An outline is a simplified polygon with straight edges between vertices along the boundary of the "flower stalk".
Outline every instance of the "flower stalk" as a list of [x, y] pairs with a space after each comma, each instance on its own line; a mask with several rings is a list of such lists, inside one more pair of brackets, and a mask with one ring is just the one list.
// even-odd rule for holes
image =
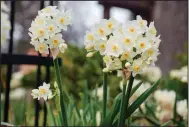
[[107, 73], [103, 73], [103, 112], [102, 116], [103, 114], [102, 118], [104, 119], [106, 116], [106, 111], [107, 97]]
[[[125, 104], [125, 108], [126, 112], [123, 112], [124, 116], [123, 114], [124, 117], [122, 118], [125, 118], [129, 103], [129, 100], [132, 88], [133, 84], [134, 78], [132, 75], [132, 73], [130, 76], [129, 83], [127, 87], [126, 96]], [[120, 126], [124, 126], [125, 120], [126, 119], [124, 119], [122, 123], [121, 122]]]
[[124, 125], [124, 118], [125, 110], [125, 106], [124, 108], [126, 101], [126, 92], [125, 94], [127, 81], [124, 77], [123, 81], [123, 85], [122, 98], [121, 102], [120, 115], [118, 126], [119, 124], [119, 126]]
[[55, 69], [57, 80], [58, 85], [60, 92], [60, 98], [61, 112], [63, 119], [63, 123], [65, 127], [69, 126], [68, 125], [67, 118], [66, 109], [65, 111], [65, 106], [63, 98], [63, 93], [62, 82], [60, 74], [59, 64], [58, 63], [58, 59], [55, 59], [54, 62]]

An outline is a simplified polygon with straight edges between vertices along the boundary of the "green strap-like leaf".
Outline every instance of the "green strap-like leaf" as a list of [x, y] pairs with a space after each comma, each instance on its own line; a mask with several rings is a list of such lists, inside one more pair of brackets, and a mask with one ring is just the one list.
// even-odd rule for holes
[[84, 110], [85, 108], [88, 103], [88, 81], [86, 81], [84, 89], [84, 94], [83, 105]]
[[176, 102], [177, 104], [177, 94], [174, 101], [174, 109], [173, 107], [174, 118], [173, 116], [174, 120], [176, 120], [177, 114], [177, 110], [176, 112], [177, 106]]
[[77, 114], [78, 118], [81, 118], [81, 115], [77, 107], [76, 106], [75, 104], [75, 110]]
[[160, 78], [158, 81], [151, 86], [152, 87], [148, 89], [142, 94], [129, 106], [127, 111], [126, 118], [128, 118], [138, 107], [139, 109], [139, 107], [147, 98], [151, 93], [155, 91], [156, 88], [160, 82]]
[[106, 116], [106, 111], [107, 97], [107, 73], [104, 73], [103, 78], [103, 111], [102, 118], [103, 120]]
[[118, 94], [120, 95], [117, 95], [115, 99], [111, 110], [105, 118], [101, 123], [101, 126], [107, 126], [112, 124], [114, 119], [117, 114], [118, 114], [121, 102], [122, 93]]
[[55, 96], [54, 101], [55, 99], [55, 104], [57, 111], [61, 112], [59, 111], [61, 111], [60, 102], [60, 95], [56, 95], [58, 96]]
[[125, 94], [126, 88], [126, 83], [128, 82], [124, 81], [122, 94], [123, 96], [122, 97], [120, 109], [120, 113], [119, 122], [119, 126], [123, 125], [124, 123], [124, 118], [125, 110], [126, 96], [126, 92]]
[[125, 100], [126, 98], [125, 103], [125, 111], [127, 112], [124, 112], [123, 118], [123, 122], [120, 124], [118, 125], [120, 126], [124, 126], [125, 122], [126, 113], [129, 112], [128, 111], [129, 101], [130, 97], [130, 93], [131, 93], [134, 80], [134, 76], [133, 78], [132, 73], [129, 80], [129, 82], [126, 93], [125, 97], [126, 95]]
[[63, 123], [65, 127], [69, 126], [68, 125], [67, 119], [67, 115], [65, 107], [66, 107], [64, 103], [63, 94], [63, 90], [62, 86], [63, 88], [61, 77], [60, 70], [59, 66], [58, 59], [55, 59], [54, 61], [54, 65], [57, 79], [57, 83], [60, 91], [60, 99], [61, 113], [63, 119]]
[[161, 127], [166, 127], [173, 121], [170, 120], [166, 122], [161, 125]]
[[143, 82], [142, 81], [140, 82], [135, 86], [133, 87], [131, 92], [130, 97], [131, 97], [142, 84]]
[[54, 115], [48, 102], [45, 103], [47, 107], [47, 111], [50, 118], [51, 124], [51, 126], [56, 126], [55, 122], [56, 124], [55, 120]]
[[56, 120], [55, 118], [56, 124], [58, 126], [62, 126], [64, 124], [62, 123], [63, 121], [62, 122], [61, 112], [57, 112], [59, 113], [55, 116]]

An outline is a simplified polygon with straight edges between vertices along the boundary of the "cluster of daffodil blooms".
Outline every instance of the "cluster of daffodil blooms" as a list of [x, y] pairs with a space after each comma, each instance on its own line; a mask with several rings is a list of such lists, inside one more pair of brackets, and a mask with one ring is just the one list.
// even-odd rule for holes
[[9, 33], [11, 26], [10, 27], [9, 13], [9, 9], [4, 2], [5, 1], [1, 1], [1, 44], [4, 44], [7, 40], [8, 38], [9, 40]]
[[159, 53], [160, 36], [157, 36], [156, 27], [155, 29], [154, 22], [151, 22], [148, 27], [147, 25], [147, 21], [142, 19], [139, 15], [137, 18], [138, 19], [130, 21], [124, 25], [115, 20], [116, 19], [110, 18], [109, 20], [103, 19], [102, 21], [89, 31], [86, 32], [84, 44], [87, 51], [88, 52], [87, 57], [92, 57], [94, 53], [98, 52], [99, 51], [102, 56], [104, 61], [107, 67], [102, 70], [105, 72], [109, 72], [115, 70], [121, 70], [126, 67], [128, 70], [132, 72], [133, 76], [134, 76], [139, 73], [142, 73], [144, 68], [150, 66], [155, 64], [153, 63], [157, 60], [157, 56], [161, 53]]
[[59, 52], [59, 51], [63, 53], [67, 47], [67, 45], [63, 42], [65, 42], [63, 38], [62, 37], [61, 31], [64, 30], [66, 31], [67, 30], [67, 26], [71, 24], [71, 12], [70, 10], [66, 11], [59, 11], [56, 6], [49, 6], [39, 11], [38, 12], [38, 16], [34, 19], [36, 20], [32, 21], [31, 26], [29, 29], [29, 34], [31, 38], [31, 42], [30, 43], [35, 47], [36, 51], [40, 51], [38, 52], [43, 53], [49, 54], [49, 49], [51, 49], [51, 51], [52, 55], [55, 59]]

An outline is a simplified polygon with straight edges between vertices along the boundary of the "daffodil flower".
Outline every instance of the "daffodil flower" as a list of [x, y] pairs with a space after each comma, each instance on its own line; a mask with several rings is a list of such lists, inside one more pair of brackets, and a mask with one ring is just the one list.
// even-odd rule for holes
[[105, 51], [106, 47], [106, 41], [102, 40], [99, 40], [95, 42], [95, 44], [94, 49], [100, 52], [101, 55], [103, 55]]
[[134, 46], [135, 48], [136, 42], [135, 44], [136, 38], [135, 37], [128, 33], [125, 33], [120, 37], [122, 45], [124, 49], [124, 50], [133, 49]]
[[62, 42], [59, 46], [59, 48], [60, 52], [64, 53], [67, 48], [67, 44], [63, 43]]
[[119, 27], [119, 22], [113, 18], [108, 19], [110, 20], [104, 19], [102, 21], [103, 23], [101, 24], [105, 24], [104, 25], [108, 30], [112, 32], [116, 29], [117, 29], [118, 25]]
[[40, 51], [38, 52], [43, 53], [49, 54], [48, 45], [44, 43], [38, 43], [34, 46], [37, 46], [35, 47], [36, 51]]
[[138, 15], [136, 18], [137, 18], [137, 22], [141, 28], [145, 31], [148, 27], [147, 26], [147, 21], [142, 19], [142, 17]]
[[156, 36], [157, 32], [155, 26], [154, 27], [154, 22], [151, 22], [148, 29], [147, 30], [147, 34], [154, 36]]
[[112, 36], [113, 37], [109, 37], [111, 38], [107, 41], [107, 46], [105, 47], [107, 47], [105, 51], [105, 54], [109, 56], [119, 57], [119, 55], [123, 53], [123, 48], [119, 40], [116, 38]]
[[38, 12], [39, 15], [48, 16], [49, 16], [49, 17], [53, 15], [53, 16], [57, 14], [58, 12], [57, 8], [56, 10], [57, 6], [49, 6], [39, 11]]
[[92, 31], [86, 31], [86, 34], [84, 38], [84, 42], [88, 43], [86, 42], [91, 43], [89, 42], [93, 43], [94, 42], [96, 38], [94, 32]]
[[134, 59], [132, 66], [129, 68], [133, 73], [132, 72], [133, 76], [136, 76], [136, 74], [141, 73], [142, 73], [142, 72], [144, 68], [144, 65], [146, 64], [144, 64], [142, 59], [140, 58], [135, 60]]
[[47, 100], [50, 96], [50, 99], [52, 95], [52, 91], [48, 88], [50, 88], [50, 84], [46, 84], [44, 81], [43, 85], [38, 87], [38, 89], [34, 89], [32, 90], [32, 94], [31, 94], [35, 100], [35, 98], [38, 98], [38, 101], [40, 98], [44, 98], [42, 99]]
[[148, 38], [146, 38], [142, 37], [138, 39], [136, 43], [136, 47], [137, 53], [141, 53], [145, 51], [149, 48], [150, 48], [151, 45], [150, 44]]
[[107, 34], [108, 36], [111, 32], [110, 28], [109, 30], [107, 26], [104, 25], [106, 24], [99, 24], [95, 26], [95, 31], [94, 29], [95, 33], [95, 34], [97, 38], [102, 38], [100, 39], [106, 40], [107, 38]]
[[124, 61], [122, 60], [126, 60], [132, 62], [134, 57], [136, 56], [136, 52], [135, 52], [131, 49], [126, 50], [128, 51], [124, 51], [120, 59], [120, 60]]
[[56, 22], [58, 25], [58, 27], [66, 31], [67, 30], [67, 26], [71, 24], [72, 22], [71, 23], [71, 18], [70, 14], [71, 16], [71, 11], [65, 11], [67, 12], [62, 11], [54, 18], [56, 18]]
[[57, 34], [55, 35], [51, 38], [49, 40], [48, 45], [49, 43], [51, 50], [53, 48], [57, 48], [60, 44], [65, 42], [66, 41], [62, 39], [62, 34]]
[[141, 29], [139, 24], [135, 21], [129, 21], [131, 22], [127, 22], [129, 23], [125, 25], [123, 29], [123, 31], [128, 33], [136, 37], [143, 33], [143, 30]]

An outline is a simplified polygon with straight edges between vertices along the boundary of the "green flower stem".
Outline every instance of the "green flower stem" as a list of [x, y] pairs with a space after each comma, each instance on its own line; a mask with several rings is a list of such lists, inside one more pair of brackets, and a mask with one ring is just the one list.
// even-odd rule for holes
[[103, 120], [106, 116], [106, 111], [107, 97], [107, 73], [103, 73], [103, 112], [102, 116], [103, 114], [102, 118]]
[[[125, 105], [126, 113], [125, 111], [123, 116], [125, 116], [122, 118], [125, 118], [128, 107], [129, 103], [129, 100], [132, 88], [134, 79], [135, 78], [131, 75], [133, 74], [131, 74], [129, 82], [127, 89], [126, 96], [126, 98], [125, 102], [126, 100]], [[123, 120], [124, 122], [120, 125], [123, 126], [124, 126], [125, 121], [125, 119]]]
[[58, 61], [58, 59], [55, 59], [54, 62], [55, 70], [57, 79], [57, 83], [60, 91], [60, 99], [61, 111], [63, 119], [63, 123], [65, 127], [69, 126], [68, 125], [67, 120], [67, 116], [65, 108], [65, 105], [63, 99], [63, 91], [61, 78], [59, 66]]
[[45, 104], [47, 107], [48, 114], [50, 118], [51, 122], [51, 126], [55, 126], [56, 124], [54, 115], [50, 106], [48, 102], [45, 102]]
[[118, 122], [119, 127], [121, 127], [121, 125], [124, 125], [124, 119], [125, 109], [126, 95], [125, 90], [126, 92], [126, 86], [127, 82], [124, 78], [123, 81], [123, 86], [122, 97], [121, 104], [120, 113], [119, 124]]

